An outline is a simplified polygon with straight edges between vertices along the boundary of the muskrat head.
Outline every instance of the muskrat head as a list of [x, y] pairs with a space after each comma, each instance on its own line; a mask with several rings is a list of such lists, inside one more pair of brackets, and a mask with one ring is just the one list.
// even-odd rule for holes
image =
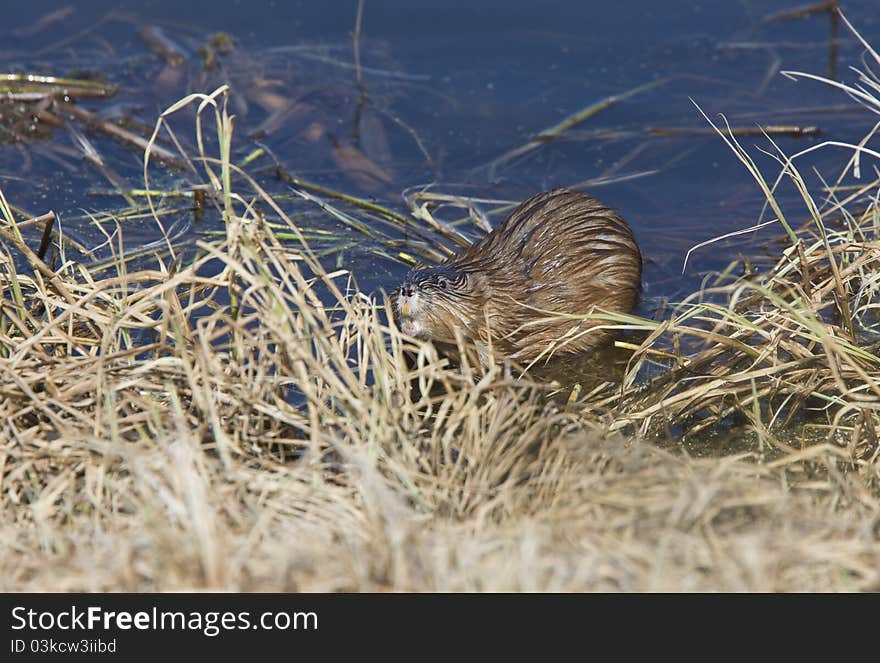
[[450, 342], [454, 341], [456, 328], [466, 337], [472, 335], [484, 302], [482, 279], [479, 275], [447, 264], [433, 267], [417, 267], [409, 273], [394, 294], [393, 301], [399, 326], [404, 333], [423, 339], [432, 339]]

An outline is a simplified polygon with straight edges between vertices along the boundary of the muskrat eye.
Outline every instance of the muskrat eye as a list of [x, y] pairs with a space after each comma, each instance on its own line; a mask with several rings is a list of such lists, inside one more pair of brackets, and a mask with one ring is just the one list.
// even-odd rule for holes
[[438, 287], [442, 289], [446, 289], [447, 285], [447, 280], [444, 278], [440, 278], [437, 283]]

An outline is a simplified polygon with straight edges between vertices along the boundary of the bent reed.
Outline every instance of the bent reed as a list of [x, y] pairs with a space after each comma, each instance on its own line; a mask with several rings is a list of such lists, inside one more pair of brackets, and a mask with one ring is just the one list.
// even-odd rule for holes
[[[113, 266], [94, 269], [63, 256], [56, 269], [28, 250], [5, 198], [0, 259], [0, 422], [0, 567], [4, 591], [305, 590], [761, 590], [880, 591], [880, 364], [875, 343], [880, 269], [880, 179], [854, 189], [830, 187], [824, 208], [815, 202], [793, 159], [779, 154], [780, 177], [770, 184], [732, 136], [724, 137], [757, 179], [790, 242], [770, 272], [708, 287], [685, 300], [662, 322], [627, 315], [596, 317], [609, 328], [641, 331], [622, 383], [603, 383], [553, 399], [560, 387], [500, 362], [451, 366], [430, 344], [412, 343], [388, 318], [389, 302], [360, 293], [354, 273], [327, 270], [292, 217], [229, 159], [232, 127], [221, 88], [211, 95], [192, 95], [162, 114], [161, 126], [187, 105], [199, 105], [197, 123], [213, 122], [220, 136], [220, 157], [200, 154], [197, 162], [227, 225], [224, 239], [199, 243], [200, 257], [183, 267], [169, 249], [149, 270], [118, 256]], [[656, 433], [720, 430], [727, 425], [745, 442], [733, 456], [698, 458], [661, 449], [650, 441]], [[797, 231], [776, 203], [774, 192], [784, 179], [799, 188], [812, 221]], [[866, 76], [861, 84], [880, 94], [878, 82]], [[299, 242], [281, 242], [279, 227]]]

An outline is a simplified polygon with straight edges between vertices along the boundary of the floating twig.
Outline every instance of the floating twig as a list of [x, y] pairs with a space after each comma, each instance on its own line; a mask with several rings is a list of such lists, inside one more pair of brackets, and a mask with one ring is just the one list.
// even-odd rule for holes
[[[725, 131], [734, 136], [780, 135], [794, 137], [809, 137], [818, 136], [822, 133], [819, 128], [815, 126], [783, 125], [769, 125], [767, 126], [741, 127], [731, 127]], [[699, 135], [716, 135], [715, 130], [708, 128], [672, 127], [657, 127], [648, 129], [646, 133], [653, 136], [676, 136]]]
[[828, 77], [836, 80], [840, 7], [840, 0], [827, 0], [819, 3], [781, 12], [765, 17], [764, 22], [768, 22], [806, 18], [812, 16], [820, 14], [827, 14], [829, 18], [829, 42]]
[[765, 23], [777, 21], [790, 20], [804, 18], [823, 13], [836, 13], [839, 9], [839, 0], [826, 0], [826, 1], [810, 5], [798, 7], [780, 12], [767, 16], [763, 20]]
[[644, 84], [622, 93], [609, 96], [594, 103], [568, 116], [558, 123], [540, 132], [534, 136], [526, 143], [503, 154], [488, 164], [490, 178], [494, 177], [495, 168], [556, 139], [567, 130], [589, 119], [604, 110], [630, 97], [665, 83], [667, 79], [663, 79]]
[[69, 114], [97, 129], [122, 141], [134, 146], [143, 151], [149, 146], [153, 155], [167, 164], [180, 168], [185, 168], [184, 162], [171, 152], [154, 143], [150, 145], [146, 139], [116, 124], [102, 120], [93, 113], [75, 105], [71, 104], [64, 108]]
[[0, 75], [0, 92], [20, 93], [25, 92], [41, 92], [45, 94], [63, 95], [84, 98], [92, 97], [99, 98], [113, 97], [118, 87], [100, 82], [82, 79], [73, 79], [42, 75], [6, 73]]
[[[377, 213], [379, 217], [396, 228], [416, 237], [441, 251], [447, 255], [453, 255], [453, 250], [437, 242], [435, 238], [424, 232], [411, 218], [396, 212], [376, 203], [358, 198], [296, 177], [287, 172], [282, 166], [275, 166], [276, 176], [280, 179], [302, 189], [309, 190], [334, 199], [341, 200], [358, 207]], [[437, 227], [436, 229], [443, 235], [461, 245], [466, 245], [471, 242], [463, 239], [461, 235], [448, 229]]]
[[[665, 137], [711, 135], [715, 133], [712, 129], [699, 127], [649, 127], [639, 130], [612, 130], [578, 131], [570, 132], [556, 139], [562, 141], [580, 141], [617, 140], [644, 136]], [[813, 137], [821, 135], [821, 131], [817, 126], [809, 125], [773, 125], [731, 127], [731, 133], [735, 136], [746, 136], [777, 135], [795, 137]]]

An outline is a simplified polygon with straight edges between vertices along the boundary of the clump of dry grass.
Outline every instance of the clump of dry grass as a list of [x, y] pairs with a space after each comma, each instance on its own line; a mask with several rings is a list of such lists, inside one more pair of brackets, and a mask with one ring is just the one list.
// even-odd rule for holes
[[[382, 303], [360, 293], [353, 273], [326, 270], [285, 210], [229, 161], [232, 124], [219, 91], [186, 99], [163, 115], [163, 123], [188, 104], [198, 104], [198, 163], [226, 222], [226, 238], [200, 244], [201, 256], [186, 267], [175, 260], [144, 270], [119, 257], [113, 273], [91, 271], [71, 260], [50, 271], [32, 254], [2, 253], [0, 328], [0, 574], [4, 590], [569, 590], [880, 590], [880, 468], [876, 439], [876, 359], [858, 335], [874, 306], [872, 212], [837, 232], [824, 227], [831, 211], [814, 217], [820, 237], [811, 243], [799, 235], [767, 278], [719, 287], [726, 303], [694, 300], [663, 324], [622, 317], [611, 321], [648, 330], [623, 383], [562, 406], [548, 396], [555, 387], [499, 364], [450, 366], [430, 345], [415, 344], [388, 322]], [[833, 434], [826, 441], [765, 461], [750, 455], [695, 460], [613, 432], [637, 425], [646, 433], [659, 419], [708, 425], [738, 412], [751, 417], [752, 428], [783, 449], [773, 434], [784, 414], [823, 402]], [[201, 122], [213, 121], [220, 137], [219, 157], [205, 155]], [[672, 357], [673, 365], [651, 382], [635, 380], [647, 362]], [[295, 248], [281, 242], [266, 217], [300, 239]], [[705, 345], [686, 355], [681, 338], [698, 338]], [[15, 221], [6, 209], [6, 230], [14, 233]], [[848, 447], [837, 444], [840, 431], [850, 434]]]
[[[723, 422], [746, 422], [764, 442], [786, 447], [773, 433], [788, 430], [791, 423], [806, 419], [809, 426], [802, 427], [803, 443], [830, 438], [845, 445], [853, 462], [876, 462], [878, 450], [877, 429], [880, 421], [880, 362], [877, 312], [880, 302], [877, 273], [880, 269], [880, 177], [861, 180], [861, 163], [880, 154], [867, 147], [876, 136], [879, 124], [856, 146], [828, 140], [789, 157], [768, 137], [772, 150], [765, 152], [777, 161], [781, 171], [771, 182], [732, 132], [711, 124], [756, 180], [774, 217], [760, 226], [778, 222], [785, 231], [787, 243], [774, 267], [764, 274], [722, 279], [685, 299], [668, 320], [656, 323], [617, 317], [620, 326], [646, 329], [651, 336], [636, 349], [624, 384], [593, 404], [611, 409], [614, 429], [638, 429], [641, 433], [675, 424], [695, 433]], [[836, 183], [822, 187], [823, 200], [818, 200], [797, 166], [801, 159], [816, 149], [846, 148], [852, 155]], [[843, 89], [874, 112], [880, 111], [879, 82], [868, 66], [852, 86], [812, 77]], [[796, 229], [777, 199], [777, 191], [787, 183], [800, 194], [808, 222]], [[663, 370], [647, 384], [638, 380], [650, 364], [659, 364]], [[880, 63], [880, 56], [865, 43], [870, 58]], [[850, 173], [855, 184], [843, 184]]]

